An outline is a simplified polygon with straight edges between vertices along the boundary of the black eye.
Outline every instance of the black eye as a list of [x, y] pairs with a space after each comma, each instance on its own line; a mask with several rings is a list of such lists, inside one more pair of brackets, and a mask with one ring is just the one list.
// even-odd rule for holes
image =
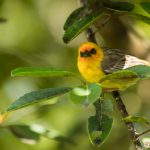
[[90, 52], [92, 53], [90, 54], [96, 54], [96, 51], [93, 47]]
[[80, 52], [80, 56], [83, 57], [84, 57], [84, 53], [82, 52]]

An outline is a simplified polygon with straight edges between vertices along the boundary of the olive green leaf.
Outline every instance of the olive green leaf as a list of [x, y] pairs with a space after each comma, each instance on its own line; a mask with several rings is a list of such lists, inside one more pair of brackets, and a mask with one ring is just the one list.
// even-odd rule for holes
[[65, 32], [64, 37], [63, 35], [63, 40], [66, 44], [67, 43], [69, 42], [77, 36], [83, 31], [87, 28], [95, 21], [101, 16], [104, 14], [100, 11], [92, 11], [90, 14], [78, 20], [76, 20], [76, 22], [69, 27], [68, 28]]
[[137, 116], [129, 116], [122, 119], [126, 122], [135, 122], [144, 123], [148, 125], [150, 125], [150, 123], [145, 117]]
[[101, 146], [105, 141], [108, 137], [112, 127], [113, 122], [113, 118], [107, 115], [113, 110], [113, 105], [109, 104], [111, 103], [111, 101], [107, 101], [106, 103], [105, 99], [101, 100], [101, 98], [97, 100], [94, 104], [96, 112], [95, 116], [91, 116], [88, 120], [88, 133], [91, 143], [95, 146]]
[[103, 114], [107, 114], [107, 115], [113, 112], [113, 105], [112, 100], [108, 99], [104, 99], [102, 105], [102, 112]]
[[69, 87], [60, 87], [58, 88], [52, 88], [42, 89], [28, 93], [18, 99], [11, 104], [6, 108], [5, 112], [8, 112], [16, 110], [21, 108], [26, 107], [30, 105], [33, 105], [37, 103], [51, 99], [51, 98], [59, 96], [68, 92], [73, 89]]
[[112, 127], [113, 119], [107, 116], [108, 115], [103, 115], [103, 119], [101, 121], [101, 126], [99, 121], [98, 121], [96, 116], [93, 116], [88, 119], [88, 130], [89, 136], [91, 143], [95, 146], [99, 146], [103, 144], [107, 138], [109, 134]]
[[11, 71], [11, 75], [12, 77], [21, 76], [30, 76], [45, 77], [55, 77], [59, 76], [57, 77], [64, 76], [78, 76], [74, 73], [69, 71], [61, 70], [63, 69], [58, 69], [50, 67], [19, 67], [21, 68], [17, 68]]
[[64, 30], [65, 30], [69, 29], [67, 28], [73, 25], [76, 21], [81, 19], [83, 16], [84, 11], [85, 7], [81, 7], [79, 8], [78, 8], [71, 13], [67, 19], [64, 25]]
[[108, 1], [110, 2], [104, 2], [103, 5], [105, 8], [115, 11], [121, 11], [128, 12], [133, 10], [134, 8], [134, 4], [127, 2], [114, 2]]
[[12, 134], [22, 141], [23, 143], [30, 144], [37, 144], [39, 141], [41, 136], [45, 137], [49, 139], [55, 140], [61, 142], [67, 142], [71, 144], [73, 144], [73, 141], [69, 138], [61, 134], [57, 131], [52, 129], [51, 130], [47, 129], [44, 127], [40, 125], [34, 124], [30, 125], [20, 124], [13, 124], [5, 127], [10, 130]]
[[136, 65], [138, 66], [134, 66], [126, 69], [134, 72], [141, 78], [149, 78], [150, 76], [150, 66], [140, 65]]
[[100, 97], [102, 90], [101, 86], [98, 84], [88, 84], [88, 85], [77, 87], [73, 89], [70, 93], [70, 98], [73, 103], [78, 104], [88, 104], [93, 103]]
[[120, 90], [124, 90], [130, 86], [136, 83], [139, 79], [138, 75], [134, 72], [129, 70], [121, 70], [105, 76], [105, 77], [100, 80], [101, 85], [103, 88], [112, 89]]
[[141, 2], [140, 4], [143, 9], [148, 13], [150, 14], [150, 2]]

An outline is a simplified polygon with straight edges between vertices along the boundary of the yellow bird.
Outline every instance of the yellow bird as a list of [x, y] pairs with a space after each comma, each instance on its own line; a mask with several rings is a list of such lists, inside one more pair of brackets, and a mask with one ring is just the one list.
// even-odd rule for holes
[[[125, 55], [121, 50], [117, 49], [104, 48], [100, 48], [97, 44], [90, 42], [85, 42], [87, 43], [83, 43], [79, 48], [78, 53], [78, 68], [81, 74], [85, 79], [87, 82], [94, 83], [99, 83], [103, 77], [104, 78], [107, 75], [117, 71], [125, 69], [138, 65], [143, 65], [150, 66], [150, 63], [144, 60], [142, 60], [130, 55]], [[112, 81], [114, 82], [107, 81], [103, 83], [102, 81], [102, 87], [107, 90], [107, 89], [116, 90], [123, 90], [127, 88], [129, 86], [133, 84], [132, 81], [126, 83], [127, 80], [121, 80], [123, 81], [117, 80]], [[138, 80], [137, 77], [133, 80]]]

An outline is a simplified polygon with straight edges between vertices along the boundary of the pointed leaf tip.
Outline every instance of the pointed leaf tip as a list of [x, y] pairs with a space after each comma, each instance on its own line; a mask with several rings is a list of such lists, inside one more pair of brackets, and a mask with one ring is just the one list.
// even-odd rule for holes
[[65, 29], [63, 30], [66, 30], [71, 26], [78, 20], [84, 16], [81, 15], [83, 15], [85, 7], [81, 7], [79, 8], [78, 8], [71, 13], [67, 19], [65, 23], [63, 28]]
[[19, 67], [21, 68], [17, 68], [11, 71], [11, 75], [12, 77], [21, 76], [29, 76], [44, 77], [54, 77], [69, 76], [76, 76], [76, 77], [78, 76], [74, 73], [69, 71], [61, 70], [63, 69], [58, 69], [50, 67]]
[[102, 119], [100, 123], [98, 119], [96, 116], [91, 116], [88, 120], [88, 132], [91, 143], [95, 146], [101, 146], [105, 141], [108, 137], [109, 134], [112, 127], [113, 119], [107, 116], [108, 115], [104, 115], [103, 114]]
[[69, 87], [61, 87], [59, 88], [51, 88], [43, 89], [31, 92], [26, 94], [18, 99], [8, 106], [6, 110], [4, 111], [7, 112], [8, 112], [23, 108], [23, 107], [27, 107], [27, 106], [35, 104], [43, 101], [48, 100], [54, 97], [56, 97], [60, 95], [64, 94], [70, 91], [71, 90], [73, 89]]
[[68, 43], [69, 42], [76, 37], [83, 31], [86, 29], [95, 21], [101, 16], [103, 15], [103, 13], [99, 11], [94, 11], [92, 12], [88, 15], [78, 20], [75, 20], [77, 21], [73, 23], [72, 26], [68, 27], [68, 28], [65, 33], [63, 37], [63, 39], [64, 43]]

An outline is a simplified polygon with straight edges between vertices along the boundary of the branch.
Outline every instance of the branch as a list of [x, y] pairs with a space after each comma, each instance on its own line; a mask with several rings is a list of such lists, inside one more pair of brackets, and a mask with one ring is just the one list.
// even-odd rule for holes
[[93, 28], [89, 28], [86, 30], [87, 34], [87, 40], [94, 43], [97, 43], [95, 38], [95, 34], [92, 29]]
[[[130, 135], [130, 137], [136, 149], [137, 150], [142, 150], [142, 146], [138, 137], [138, 134], [137, 134], [135, 129], [133, 123], [129, 122], [125, 122], [124, 120], [125, 125], [126, 124], [128, 131]], [[118, 109], [120, 112], [122, 116], [122, 118], [128, 117], [129, 115], [123, 102], [118, 91], [115, 91], [111, 94], [113, 94], [113, 96], [115, 99]]]

